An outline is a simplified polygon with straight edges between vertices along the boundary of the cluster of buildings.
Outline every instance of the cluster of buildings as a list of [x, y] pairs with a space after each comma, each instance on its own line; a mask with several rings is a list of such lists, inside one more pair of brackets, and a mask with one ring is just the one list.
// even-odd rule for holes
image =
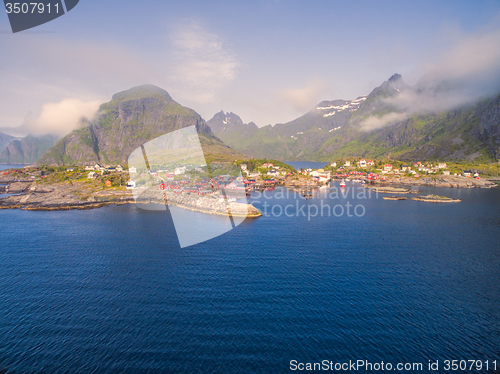
[[[262, 168], [266, 169], [270, 169], [264, 174], [266, 175], [275, 178], [279, 176], [284, 176], [288, 174], [290, 174], [285, 170], [281, 170], [281, 167], [272, 163], [263, 163]], [[246, 164], [241, 164], [240, 166], [243, 174], [244, 174], [249, 178], [256, 178], [262, 175], [260, 172], [250, 172]]]
[[[419, 173], [434, 174], [452, 175], [447, 164], [443, 162], [439, 162], [436, 164], [429, 163], [424, 165], [422, 162], [414, 162], [410, 164], [403, 164], [399, 169], [392, 164], [384, 164], [380, 170], [380, 174], [394, 175], [401, 174], [410, 174], [419, 177]], [[346, 168], [365, 168], [370, 166], [374, 166], [374, 161], [362, 159], [353, 164], [350, 160], [345, 161], [338, 169], [338, 171], [342, 171]], [[455, 176], [462, 176], [479, 178], [479, 174], [477, 172], [473, 172], [469, 170], [464, 170], [461, 174], [454, 173]], [[338, 164], [336, 162], [332, 162], [330, 166], [335, 168]], [[341, 176], [347, 176], [345, 173]]]
[[310, 168], [308, 168], [304, 170], [303, 169], [302, 174], [311, 176], [312, 181], [321, 183], [325, 183], [329, 181], [331, 178], [331, 171], [326, 170], [322, 169], [318, 169], [314, 170]]
[[[97, 178], [99, 172], [102, 176], [105, 172], [123, 172], [124, 168], [120, 165], [113, 166], [111, 165], [106, 165], [104, 166], [97, 163], [93, 165], [89, 165], [85, 166], [85, 171], [89, 171], [89, 172], [87, 176], [90, 180], [91, 179]], [[66, 170], [69, 171], [74, 171], [74, 169], [70, 168]]]

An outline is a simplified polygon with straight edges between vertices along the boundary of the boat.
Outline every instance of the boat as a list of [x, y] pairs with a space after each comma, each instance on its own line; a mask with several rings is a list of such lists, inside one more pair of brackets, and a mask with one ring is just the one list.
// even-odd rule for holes
[[306, 190], [302, 193], [302, 195], [307, 201], [308, 198], [312, 198], [312, 193], [309, 187], [309, 182], [308, 181], [307, 186]]
[[344, 179], [342, 179], [341, 183], [340, 181], [340, 186], [341, 188], [345, 188], [345, 186], [346, 184]]

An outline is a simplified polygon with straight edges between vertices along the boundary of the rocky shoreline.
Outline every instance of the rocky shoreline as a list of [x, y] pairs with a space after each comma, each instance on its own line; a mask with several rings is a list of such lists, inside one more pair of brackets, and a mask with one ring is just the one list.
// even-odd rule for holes
[[[26, 180], [16, 180], [0, 178], [0, 183], [5, 184], [1, 192], [14, 195], [0, 198], [0, 209], [17, 209], [37, 211], [76, 210], [84, 210], [98, 208], [110, 205], [120, 205], [129, 203], [136, 204], [132, 191], [124, 188], [106, 188], [87, 181], [68, 181], [51, 184], [47, 184]], [[206, 196], [190, 195], [177, 195], [171, 192], [166, 194], [168, 204], [174, 205], [181, 208], [208, 214], [228, 215], [228, 213], [236, 217], [257, 217], [263, 214], [251, 204], [238, 203], [232, 201], [228, 202], [213, 195]], [[151, 191], [150, 203], [165, 204], [165, 199], [159, 199], [158, 191]]]

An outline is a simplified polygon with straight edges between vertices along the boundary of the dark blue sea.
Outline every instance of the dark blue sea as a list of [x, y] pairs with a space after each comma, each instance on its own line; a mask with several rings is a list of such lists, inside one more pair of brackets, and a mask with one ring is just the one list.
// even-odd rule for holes
[[[292, 373], [292, 363], [346, 362], [360, 360], [376, 363], [423, 363], [423, 370], [401, 370], [396, 372], [428, 372], [428, 361], [438, 362], [438, 373], [446, 372], [444, 360], [481, 360], [482, 370], [454, 372], [488, 372], [484, 362], [500, 364], [500, 189], [421, 189], [463, 200], [454, 204], [434, 204], [412, 201], [386, 201], [381, 196], [362, 197], [356, 184], [348, 184], [348, 196], [335, 196], [335, 188], [325, 190], [308, 201], [279, 188], [260, 196], [253, 195], [249, 200], [268, 214], [248, 220], [225, 234], [193, 246], [181, 248], [168, 212], [142, 211], [134, 205], [112, 206], [94, 210], [46, 212], [0, 209], [0, 373]], [[356, 372], [377, 372], [360, 367]]]

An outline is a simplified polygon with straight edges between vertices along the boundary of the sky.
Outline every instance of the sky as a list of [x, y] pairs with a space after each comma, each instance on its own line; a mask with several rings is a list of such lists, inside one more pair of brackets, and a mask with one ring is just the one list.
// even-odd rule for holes
[[[244, 122], [254, 121], [258, 126], [288, 122], [307, 112], [322, 100], [353, 99], [366, 94], [397, 72], [410, 86], [426, 80], [430, 86], [441, 80], [466, 87], [450, 103], [462, 102], [500, 91], [500, 0], [478, 1], [328, 1], [186, 1], [145, 0], [136, 2], [82, 0], [73, 10], [52, 22], [12, 35], [6, 12], [0, 12], [0, 131], [16, 135], [52, 133], [64, 135], [73, 129], [81, 116], [92, 117], [100, 104], [110, 100], [114, 93], [147, 83], [166, 89], [177, 102], [195, 110], [207, 121], [219, 110], [237, 113]], [[406, 97], [403, 105], [410, 111], [432, 109], [432, 100]]]

